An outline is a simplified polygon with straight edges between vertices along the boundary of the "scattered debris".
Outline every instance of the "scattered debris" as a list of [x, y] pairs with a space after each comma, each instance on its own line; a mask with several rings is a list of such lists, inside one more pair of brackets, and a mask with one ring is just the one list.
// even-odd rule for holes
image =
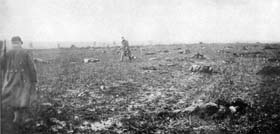
[[278, 58], [270, 58], [268, 59], [267, 60], [267, 61], [272, 62], [280, 62], [280, 59]]
[[239, 98], [236, 99], [231, 102], [226, 101], [222, 99], [219, 99], [214, 102], [219, 106], [219, 110], [217, 112], [213, 117], [215, 119], [221, 120], [224, 119], [230, 115], [240, 115], [238, 116], [245, 114], [247, 109], [249, 108], [249, 104], [248, 104], [243, 100]]
[[280, 66], [267, 66], [263, 67], [258, 73], [257, 71], [257, 75], [280, 75]]
[[199, 53], [198, 53], [194, 55], [193, 54], [192, 58], [201, 59], [205, 59], [207, 58], [203, 55]]
[[219, 108], [217, 104], [213, 103], [214, 102], [203, 103], [202, 100], [198, 100], [200, 101], [194, 103], [193, 101], [192, 105], [188, 106], [189, 107], [182, 109], [184, 110], [176, 110], [173, 112], [186, 112], [190, 114], [197, 115], [198, 115], [203, 118], [206, 116], [204, 115], [211, 116], [217, 112], [218, 112]]
[[218, 105], [212, 102], [208, 102], [208, 103], [203, 104], [196, 108], [198, 109], [195, 110], [197, 115], [201, 118], [207, 118], [213, 115], [218, 112], [219, 108]]
[[49, 64], [49, 62], [44, 60], [40, 58], [33, 58], [33, 61], [36, 63]]
[[224, 64], [231, 64], [236, 62], [234, 58], [229, 58], [222, 61]]
[[101, 61], [99, 59], [91, 58], [86, 58], [82, 61], [84, 61], [84, 63], [91, 63], [92, 62], [93, 63]]
[[266, 44], [263, 49], [279, 49], [280, 48], [280, 44]]
[[132, 59], [136, 59], [137, 57], [132, 55], [131, 58]]
[[245, 114], [247, 106], [248, 107], [250, 106], [243, 100], [239, 98], [238, 98], [234, 100], [233, 100], [230, 105], [231, 105], [229, 108], [232, 113], [234, 113], [241, 114], [241, 115]]
[[262, 49], [275, 49], [269, 45], [267, 45]]
[[263, 52], [257, 51], [255, 52], [248, 52], [234, 53], [232, 54], [236, 57], [263, 57], [264, 56]]
[[210, 74], [214, 72], [213, 68], [209, 65], [195, 65], [197, 64], [193, 65], [188, 69], [192, 72], [195, 72], [208, 73]]
[[[239, 98], [238, 98], [231, 102], [226, 102], [228, 101], [218, 99], [215, 103], [213, 102], [204, 103], [202, 100], [198, 100], [197, 102], [194, 102], [189, 106], [183, 109], [179, 109], [172, 111], [175, 113], [188, 113], [190, 116], [195, 115], [203, 119], [209, 119], [213, 118], [218, 119], [223, 119], [230, 115], [234, 114], [237, 115], [241, 115], [245, 114], [247, 106], [248, 108], [249, 106], [249, 105]], [[190, 122], [191, 122], [191, 118], [189, 117]]]
[[187, 49], [183, 51], [179, 51], [180, 54], [188, 54], [192, 52], [188, 49]]
[[244, 46], [243, 45], [242, 50], [248, 50], [248, 46]]
[[230, 51], [222, 49], [218, 50], [217, 49], [217, 53], [229, 53], [227, 54], [232, 53]]
[[58, 131], [58, 129], [64, 129], [62, 128], [66, 127], [66, 122], [65, 121], [61, 121], [55, 118], [50, 118], [50, 121], [56, 124], [57, 125], [52, 126], [52, 130], [54, 131]]
[[154, 66], [146, 66], [141, 68], [144, 70], [156, 70], [158, 69]]
[[104, 130], [110, 127], [114, 124], [114, 120], [110, 118], [111, 119], [106, 120], [102, 120], [99, 122], [92, 122], [84, 121], [83, 124], [78, 128], [81, 129], [83, 131], [87, 130], [91, 130], [95, 132], [96, 131]]
[[[95, 54], [89, 51], [70, 51], [74, 53], [70, 55], [68, 50], [61, 50], [62, 55], [58, 55], [57, 60], [48, 60], [52, 63], [59, 63], [64, 60], [66, 64], [60, 69], [56, 68], [49, 68], [43, 69], [47, 66], [38, 66], [40, 81], [38, 89], [43, 92], [38, 100], [39, 104], [31, 108], [32, 122], [23, 126], [23, 133], [65, 133], [70, 134], [77, 133], [207, 133], [213, 130], [225, 130], [228, 132], [242, 133], [251, 129], [251, 125], [258, 126], [268, 126], [278, 121], [279, 117], [278, 113], [272, 110], [274, 107], [277, 111], [277, 103], [271, 103], [272, 107], [265, 105], [271, 102], [265, 98], [274, 95], [258, 91], [264, 91], [263, 86], [269, 86], [275, 83], [270, 83], [263, 85], [253, 82], [266, 81], [264, 77], [252, 79], [251, 74], [256, 68], [245, 70], [256, 60], [237, 58], [231, 55], [234, 51], [242, 49], [242, 46], [239, 48], [235, 46], [230, 55], [222, 55], [215, 60], [212, 53], [205, 52], [205, 56], [213, 56], [213, 60], [199, 60], [191, 58], [194, 53], [188, 55], [178, 54], [179, 51], [184, 52], [187, 47], [177, 51], [170, 49], [173, 55], [169, 57], [162, 55], [153, 55], [144, 57], [145, 60], [159, 60], [146, 63], [146, 61], [135, 64], [127, 64], [130, 69], [124, 68], [128, 66], [120, 65], [116, 62], [108, 64], [91, 63], [95, 65], [94, 70], [88, 64], [80, 65], [83, 59], [90, 57], [99, 58], [94, 56]], [[239, 67], [240, 64], [227, 65], [220, 63], [224, 61], [225, 63], [238, 62], [246, 65], [244, 71], [251, 71], [249, 72], [244, 72], [243, 82], [239, 83], [239, 76], [234, 74], [239, 71], [234, 68]], [[205, 64], [208, 73], [211, 68], [219, 70], [230, 68], [219, 75], [209, 75], [199, 74]], [[275, 54], [275, 58], [260, 58], [260, 63], [252, 64], [259, 68], [259, 64], [275, 64], [262, 61], [267, 60], [274, 62], [278, 61]], [[241, 99], [232, 101], [232, 97], [237, 97], [237, 96], [252, 101], [252, 109], [248, 103]], [[187, 70], [192, 64], [198, 64], [191, 68], [192, 71], [196, 70], [198, 73], [194, 74]], [[206, 100], [200, 100], [192, 104], [188, 103], [197, 98], [202, 98]], [[214, 101], [218, 98], [225, 98], [227, 101], [220, 100]], [[117, 68], [107, 67], [108, 65], [117, 66]], [[151, 51], [156, 53], [159, 53], [147, 48], [147, 52]], [[264, 107], [264, 112], [257, 107]], [[45, 59], [52, 59], [48, 55]], [[196, 46], [195, 49], [200, 49], [200, 46]], [[100, 54], [102, 49], [97, 49]], [[80, 64], [72, 66], [68, 64]], [[115, 71], [111, 69], [121, 69]], [[111, 49], [106, 52], [110, 53]], [[250, 98], [251, 94], [254, 98]], [[191, 116], [195, 117], [187, 119]], [[136, 71], [131, 72], [131, 69]]]

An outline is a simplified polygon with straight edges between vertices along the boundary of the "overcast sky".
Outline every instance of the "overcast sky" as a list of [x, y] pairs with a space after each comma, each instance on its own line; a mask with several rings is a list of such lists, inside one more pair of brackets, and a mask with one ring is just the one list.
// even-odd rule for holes
[[14, 35], [19, 35], [25, 40], [42, 41], [119, 41], [121, 36], [125, 36], [132, 41], [150, 41], [173, 42], [196, 42], [200, 41], [207, 42], [224, 42], [247, 41], [280, 41], [280, 0], [0, 0], [0, 38], [10, 39]]

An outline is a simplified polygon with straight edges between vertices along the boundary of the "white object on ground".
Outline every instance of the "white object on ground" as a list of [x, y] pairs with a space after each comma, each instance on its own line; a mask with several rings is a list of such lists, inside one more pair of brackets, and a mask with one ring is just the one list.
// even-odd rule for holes
[[100, 60], [99, 59], [91, 58], [87, 58], [83, 59], [84, 64], [85, 63], [87, 63], [94, 62], [92, 63], [96, 62], [99, 62]]

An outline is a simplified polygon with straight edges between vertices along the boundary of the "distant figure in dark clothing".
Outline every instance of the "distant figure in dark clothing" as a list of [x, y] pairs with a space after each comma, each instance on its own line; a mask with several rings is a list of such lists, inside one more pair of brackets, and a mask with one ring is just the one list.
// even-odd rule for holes
[[131, 62], [132, 58], [133, 60], [129, 46], [129, 44], [127, 40], [123, 37], [122, 38], [122, 43], [121, 41], [122, 45], [122, 50], [123, 52], [121, 54], [121, 61], [123, 61], [124, 57], [127, 56]]
[[23, 112], [23, 110], [29, 106], [31, 102], [31, 98], [35, 95], [35, 87], [37, 80], [36, 71], [32, 59], [29, 55], [26, 50], [22, 49], [22, 47], [21, 47], [23, 43], [20, 37], [16, 36], [11, 39], [13, 49], [7, 52], [5, 56], [5, 62], [1, 62], [1, 71], [4, 71], [4, 75], [0, 85], [2, 85], [1, 90], [2, 90], [1, 99], [2, 103], [1, 101], [2, 106], [8, 106], [13, 108], [14, 116], [13, 122], [17, 122], [21, 119], [21, 115]]
[[5, 64], [5, 59], [6, 49], [6, 45], [4, 41], [0, 40], [0, 89], [2, 89], [3, 80], [5, 71], [4, 62]]

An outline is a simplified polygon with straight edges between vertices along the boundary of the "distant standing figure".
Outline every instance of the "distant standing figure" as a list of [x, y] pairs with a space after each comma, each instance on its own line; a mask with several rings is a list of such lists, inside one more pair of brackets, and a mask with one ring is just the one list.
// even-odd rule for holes
[[130, 61], [132, 60], [131, 51], [130, 50], [128, 41], [123, 37], [122, 38], [122, 43], [121, 41], [122, 45], [122, 51], [123, 51], [121, 55], [121, 61], [123, 61], [123, 59], [126, 55], [128, 57]]
[[17, 122], [20, 121], [21, 117], [21, 113], [23, 113], [23, 110], [27, 108], [30, 105], [32, 96], [35, 95], [35, 88], [37, 80], [36, 71], [32, 59], [29, 55], [26, 50], [22, 49], [22, 47], [21, 47], [23, 43], [20, 37], [16, 36], [11, 39], [13, 49], [7, 52], [5, 56], [5, 61], [4, 65], [5, 71], [3, 82], [1, 98], [2, 100], [2, 105], [12, 107], [14, 113], [14, 117], [13, 122]]
[[4, 42], [5, 41], [0, 40], [0, 89], [2, 89], [3, 79], [5, 71], [4, 65], [5, 61], [6, 46]]

